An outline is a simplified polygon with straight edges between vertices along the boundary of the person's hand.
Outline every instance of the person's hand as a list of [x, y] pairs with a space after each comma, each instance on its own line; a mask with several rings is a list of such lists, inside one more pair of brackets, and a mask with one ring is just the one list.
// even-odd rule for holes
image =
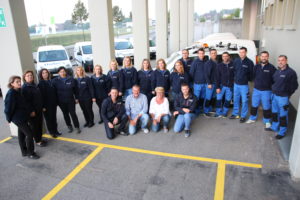
[[96, 98], [92, 98], [92, 101], [95, 102], [96, 102]]
[[153, 124], [156, 125], [157, 124], [157, 120], [155, 119], [153, 119]]
[[118, 124], [118, 120], [119, 121], [117, 117], [115, 117], [113, 121], [114, 126], [115, 125]]
[[79, 102], [79, 100], [77, 99], [75, 99], [75, 103], [78, 104]]
[[156, 120], [158, 124], [159, 122], [160, 124], [160, 122], [162, 115], [158, 116]]
[[210, 83], [207, 87], [208, 89], [212, 89], [212, 85]]
[[119, 96], [122, 96], [124, 94], [121, 92], [119, 92]]
[[30, 117], [35, 117], [36, 115], [36, 113], [35, 112], [31, 112], [30, 115]]
[[114, 128], [114, 126], [110, 121], [108, 124], [109, 128]]
[[186, 113], [189, 113], [191, 111], [189, 109], [185, 108], [181, 109]]
[[218, 94], [222, 91], [219, 89], [220, 88], [216, 89], [216, 93]]
[[130, 120], [130, 125], [135, 126], [136, 125], [136, 121], [134, 120]]
[[42, 111], [45, 112], [46, 112], [46, 108], [43, 108]]
[[155, 91], [152, 91], [152, 94], [155, 95]]
[[175, 116], [179, 114], [179, 111], [174, 111], [173, 115]]

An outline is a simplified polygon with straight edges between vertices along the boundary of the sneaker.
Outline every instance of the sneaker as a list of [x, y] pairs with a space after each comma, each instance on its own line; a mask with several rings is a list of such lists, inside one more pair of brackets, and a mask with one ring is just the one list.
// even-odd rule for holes
[[240, 123], [242, 123], [246, 122], [246, 118], [240, 118]]
[[227, 115], [222, 115], [222, 118], [227, 118]]
[[41, 157], [39, 156], [35, 153], [32, 154], [27, 156], [29, 157], [27, 158], [34, 159], [39, 159]]
[[72, 133], [73, 131], [73, 127], [72, 126], [68, 126], [68, 133]]
[[166, 127], [162, 128], [164, 129], [164, 133], [167, 133], [168, 132], [168, 128]]
[[265, 129], [267, 129], [271, 128], [271, 123], [267, 122], [265, 125]]
[[186, 138], [190, 136], [191, 134], [190, 130], [185, 130], [185, 136]]
[[266, 131], [270, 131], [273, 132], [273, 129], [272, 131], [271, 127], [263, 129]]
[[248, 119], [246, 122], [246, 124], [256, 123], [255, 122], [255, 120]]
[[84, 127], [88, 127], [88, 125], [90, 124], [86, 123], [82, 126]]
[[238, 115], [232, 115], [228, 118], [231, 119], [239, 119], [241, 117]]
[[76, 128], [77, 132], [77, 134], [80, 134], [81, 133], [81, 129], [80, 128]]
[[124, 131], [120, 131], [119, 134], [125, 136], [129, 136], [127, 135], [129, 134]]
[[148, 132], [149, 134], [149, 129], [147, 128], [145, 128], [144, 127], [143, 132], [147, 134]]
[[204, 116], [204, 117], [209, 118], [211, 118], [211, 115], [209, 113], [205, 113]]
[[35, 144], [40, 147], [44, 147], [47, 146], [47, 142], [43, 140], [40, 142]]
[[278, 140], [282, 139], [284, 136], [285, 135], [277, 135], [274, 137]]
[[222, 118], [222, 115], [215, 114], [213, 117], [216, 118]]

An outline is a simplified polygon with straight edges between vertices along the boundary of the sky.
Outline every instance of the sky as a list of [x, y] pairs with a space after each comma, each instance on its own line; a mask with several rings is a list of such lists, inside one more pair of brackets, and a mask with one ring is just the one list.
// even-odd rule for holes
[[[71, 19], [71, 14], [73, 10], [75, 3], [79, 0], [25, 0], [25, 4], [27, 16], [28, 24], [30, 25], [42, 23], [46, 24], [50, 24], [50, 18], [53, 17], [55, 18], [55, 23], [62, 23], [66, 20]], [[211, 10], [215, 10], [219, 11], [223, 9], [242, 8], [244, 0], [194, 0], [195, 7], [195, 11], [199, 14], [203, 14], [208, 12]], [[130, 0], [112, 0], [113, 6], [118, 5], [122, 10], [125, 16], [129, 16], [131, 9], [132, 4]], [[155, 19], [155, 0], [148, 0], [149, 10], [149, 18]], [[88, 9], [88, 0], [82, 0], [86, 6]]]

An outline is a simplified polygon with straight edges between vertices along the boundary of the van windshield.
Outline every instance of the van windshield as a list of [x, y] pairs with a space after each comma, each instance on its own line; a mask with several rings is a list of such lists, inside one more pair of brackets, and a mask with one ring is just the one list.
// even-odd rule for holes
[[52, 50], [48, 51], [43, 51], [39, 52], [39, 62], [48, 62], [55, 61], [68, 60], [67, 54], [66, 54], [65, 50]]
[[92, 54], [92, 45], [85, 45], [87, 46], [82, 46], [83, 54]]
[[133, 47], [131, 43], [126, 41], [122, 42], [124, 41], [120, 42], [115, 42], [115, 50], [119, 50], [132, 49]]

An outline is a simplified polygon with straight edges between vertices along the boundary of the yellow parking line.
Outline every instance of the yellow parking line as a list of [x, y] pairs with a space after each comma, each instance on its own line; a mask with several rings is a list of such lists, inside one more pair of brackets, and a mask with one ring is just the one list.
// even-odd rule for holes
[[224, 198], [224, 190], [225, 180], [226, 166], [225, 162], [220, 162], [219, 164], [218, 162], [217, 173], [215, 189], [214, 200], [223, 200]]
[[[59, 137], [54, 139], [65, 141], [83, 144], [91, 145], [95, 146], [99, 146], [99, 145], [104, 147], [109, 148], [121, 150], [134, 152], [148, 154], [161, 156], [177, 158], [193, 160], [216, 163], [222, 163], [246, 167], [257, 168], [262, 168], [262, 164], [258, 164], [250, 163], [233, 161], [218, 159], [201, 157], [193, 156], [178, 154], [161, 152], [155, 151], [147, 150], [136, 148], [125, 147], [121, 146], [106, 144], [96, 142], [92, 142], [88, 141], [75, 139], [62, 137]], [[51, 136], [45, 135], [44, 136], [44, 137], [51, 138]]]
[[90, 154], [78, 165], [77, 165], [75, 169], [70, 173], [58, 184], [46, 195], [41, 199], [43, 200], [47, 200], [51, 199], [63, 188], [81, 171], [97, 154], [99, 154], [104, 147], [100, 145], [98, 145], [98, 147]]
[[8, 137], [0, 141], [0, 144], [5, 142], [11, 139], [12, 139], [12, 137]]

